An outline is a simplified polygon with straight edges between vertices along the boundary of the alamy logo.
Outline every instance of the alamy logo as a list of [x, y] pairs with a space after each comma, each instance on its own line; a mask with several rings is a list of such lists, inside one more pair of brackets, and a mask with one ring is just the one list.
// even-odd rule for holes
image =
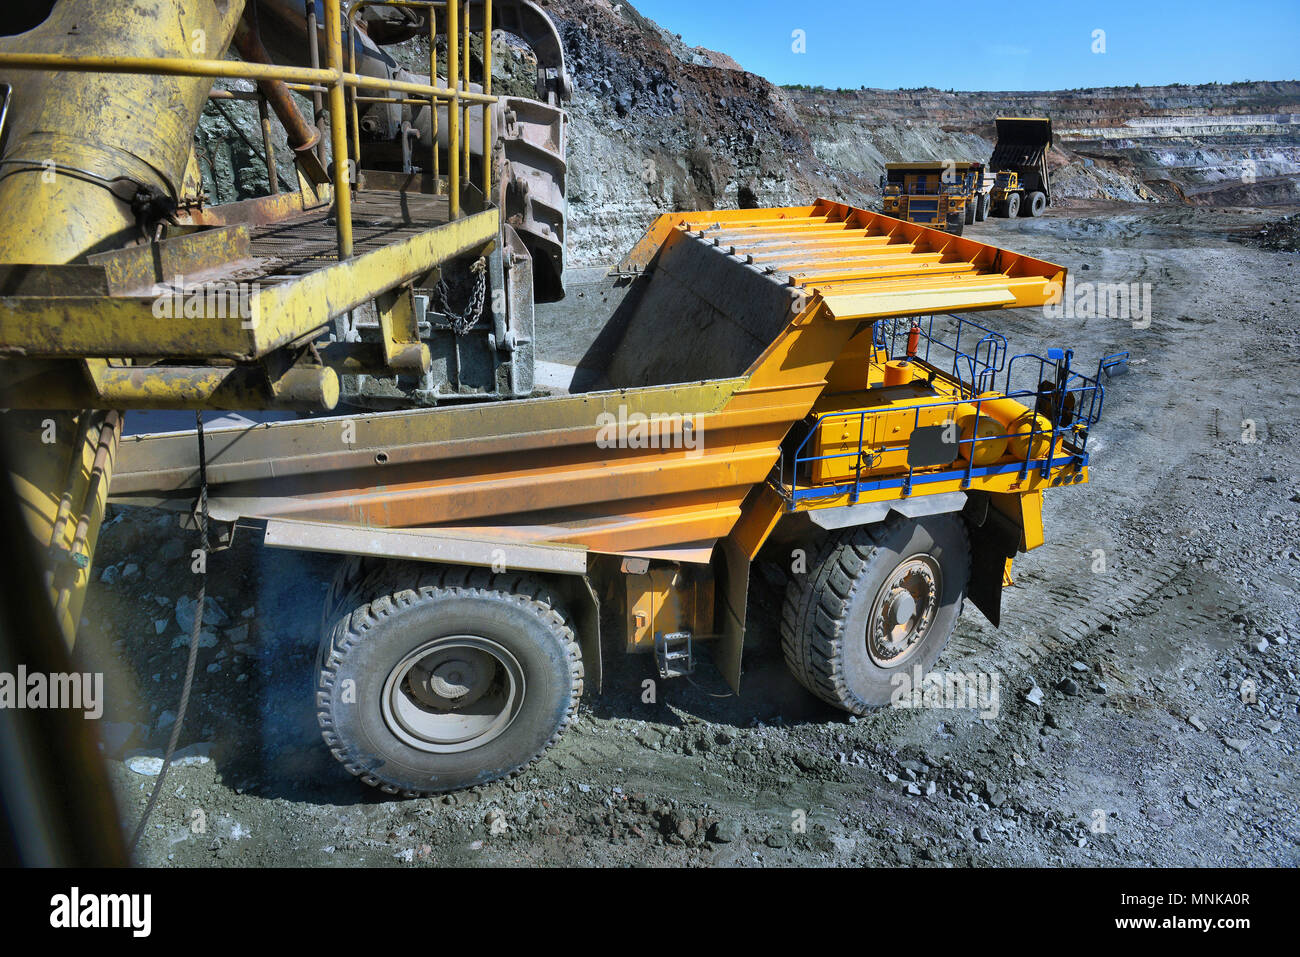
[[182, 274], [165, 284], [155, 284], [150, 292], [154, 299], [152, 311], [156, 318], [179, 319], [183, 318], [202, 319], [216, 319], [237, 318], [243, 320], [241, 326], [247, 329], [256, 327], [255, 307], [260, 291], [259, 283], [229, 282], [222, 281], [187, 284]]
[[29, 673], [24, 665], [19, 665], [16, 673], [0, 672], [0, 708], [19, 710], [24, 709], [72, 709], [83, 710], [85, 719], [99, 719], [103, 712], [103, 673]]
[[965, 673], [955, 672], [932, 672], [925, 674], [917, 664], [911, 670], [898, 673], [891, 677], [891, 708], [963, 709], [978, 710], [982, 719], [996, 719], [1000, 708], [999, 675], [980, 672]]
[[1049, 288], [1049, 295], [1043, 307], [1045, 317], [1052, 319], [1106, 318], [1130, 321], [1134, 329], [1146, 329], [1151, 325], [1152, 293], [1151, 283], [1111, 283], [1075, 282], [1073, 275], [1067, 275], [1064, 285], [1053, 283]]
[[128, 928], [134, 937], [149, 937], [151, 930], [151, 894], [83, 894], [74, 885], [68, 894], [56, 894], [51, 899], [50, 927], [62, 929], [93, 928]]
[[609, 411], [600, 413], [595, 420], [598, 430], [596, 445], [601, 448], [656, 449], [684, 449], [693, 457], [703, 453], [703, 427], [694, 414], [629, 412], [626, 405], [619, 405], [617, 415]]

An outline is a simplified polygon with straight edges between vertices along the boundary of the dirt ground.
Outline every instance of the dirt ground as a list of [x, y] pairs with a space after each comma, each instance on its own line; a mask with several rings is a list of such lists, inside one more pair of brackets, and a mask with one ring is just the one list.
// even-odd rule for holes
[[[1278, 219], [1279, 212], [1110, 204], [1051, 211], [1041, 220], [987, 221], [968, 235], [1069, 266], [1076, 281], [1150, 283], [1150, 326], [1109, 318], [1046, 319], [1037, 309], [985, 316], [1019, 352], [1069, 346], [1084, 369], [1106, 352], [1132, 350], [1131, 374], [1108, 383], [1103, 421], [1094, 431], [1092, 482], [1046, 495], [1047, 544], [1019, 558], [997, 631], [968, 604], [939, 668], [997, 675], [1001, 703], [995, 719], [968, 710], [886, 709], [859, 720], [820, 705], [786, 674], [776, 633], [785, 573], [775, 561], [754, 572], [743, 694], [735, 698], [707, 664], [691, 679], [659, 684], [656, 703], [641, 700], [652, 663], [607, 650], [605, 693], [585, 700], [579, 721], [546, 757], [512, 781], [436, 799], [393, 800], [358, 783], [333, 760], [320, 740], [311, 698], [320, 606], [335, 564], [328, 558], [267, 550], [249, 533], [209, 560], [210, 613], [182, 745], [138, 855], [148, 865], [927, 865], [1300, 865], [1297, 741], [1300, 661], [1300, 437], [1297, 430], [1300, 256], [1231, 242], [1228, 234]], [[91, 665], [107, 672], [106, 748], [126, 827], [138, 820], [174, 715], [186, 653], [190, 536], [154, 512], [119, 512], [102, 537], [81, 645]], [[538, 326], [562, 331], [564, 316], [598, 312], [602, 287], [592, 276]], [[565, 361], [560, 335], [538, 330], [543, 356]]]

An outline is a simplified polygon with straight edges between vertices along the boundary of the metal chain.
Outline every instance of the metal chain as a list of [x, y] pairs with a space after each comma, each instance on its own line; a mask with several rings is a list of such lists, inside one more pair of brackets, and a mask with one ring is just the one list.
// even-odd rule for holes
[[483, 310], [486, 294], [487, 263], [485, 258], [481, 257], [471, 266], [471, 272], [477, 276], [474, 289], [464, 310], [458, 313], [451, 308], [448, 297], [449, 291], [444, 279], [441, 274], [434, 288], [436, 303], [439, 307], [438, 311], [447, 317], [452, 331], [459, 336], [467, 334], [477, 321]]

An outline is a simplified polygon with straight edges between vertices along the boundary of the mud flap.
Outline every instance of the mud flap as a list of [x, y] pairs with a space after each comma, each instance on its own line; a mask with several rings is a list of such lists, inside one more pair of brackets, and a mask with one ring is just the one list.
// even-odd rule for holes
[[750, 566], [750, 560], [740, 547], [729, 537], [719, 542], [713, 557], [716, 602], [715, 625], [719, 633], [712, 649], [713, 661], [735, 694], [739, 695]]
[[1000, 604], [1007, 559], [1013, 558], [1019, 549], [1022, 538], [1022, 528], [997, 508], [990, 507], [988, 495], [972, 494], [963, 512], [969, 531], [971, 554], [971, 567], [967, 597], [995, 628], [1000, 625]]
[[600, 627], [601, 603], [597, 592], [589, 576], [556, 575], [550, 581], [565, 601], [575, 621], [577, 636], [583, 655], [584, 692], [600, 694], [603, 687], [603, 665]]

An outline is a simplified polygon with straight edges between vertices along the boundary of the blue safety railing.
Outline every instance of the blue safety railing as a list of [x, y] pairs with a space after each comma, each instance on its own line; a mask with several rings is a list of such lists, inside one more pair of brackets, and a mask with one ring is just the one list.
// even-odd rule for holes
[[[1088, 429], [1099, 420], [1105, 395], [1100, 377], [1120, 374], [1127, 369], [1128, 352], [1103, 357], [1094, 378], [1073, 370], [1070, 350], [1049, 349], [1046, 356], [1023, 352], [1007, 359], [1005, 338], [968, 318], [948, 316], [956, 325], [952, 343], [945, 342], [934, 330], [934, 316], [917, 320], [920, 330], [915, 358], [941, 369], [931, 358], [950, 357], [958, 397], [902, 407], [890, 406], [814, 415], [807, 433], [788, 456], [784, 448], [778, 465], [779, 483], [791, 509], [802, 500], [847, 495], [851, 504], [863, 494], [895, 488], [905, 498], [919, 485], [957, 481], [964, 490], [977, 478], [1017, 472], [1023, 481], [1034, 468], [1046, 479], [1054, 468], [1072, 465], [1077, 472], [1088, 464]], [[954, 431], [955, 455], [947, 465], [917, 466], [910, 462], [910, 441], [924, 415]], [[1028, 417], [1029, 432], [1005, 431], [981, 435], [980, 422], [987, 419], [1003, 424], [984, 407], [1010, 398], [1036, 414]], [[827, 423], [856, 419], [856, 448], [825, 454], [808, 454], [808, 445], [827, 432]], [[908, 444], [879, 445], [872, 441], [878, 416], [896, 416], [901, 412], [913, 414]], [[878, 321], [873, 331], [873, 344], [897, 356], [897, 338], [913, 328], [913, 318]], [[1010, 448], [994, 462], [976, 466], [979, 450], [999, 441], [1024, 443], [1025, 455], [1017, 456]], [[814, 482], [815, 463], [848, 459], [851, 464], [830, 481]], [[957, 412], [960, 406], [974, 407], [973, 417], [959, 433]], [[905, 467], [882, 468], [880, 463], [889, 456], [908, 462]], [[998, 373], [1005, 371], [1001, 392], [993, 392]], [[962, 336], [974, 344], [967, 353], [960, 345]], [[1017, 385], [1033, 378], [1028, 388]]]
[[[899, 340], [905, 342], [914, 322], [918, 325], [919, 339], [915, 357], [950, 374], [962, 395], [975, 395], [995, 388], [997, 374], [1004, 369], [1008, 345], [1004, 336], [969, 318], [952, 314], [942, 316], [904, 317], [881, 320], [873, 328], [873, 344], [885, 350], [890, 358], [903, 356]], [[952, 342], [945, 341], [944, 333], [951, 331]], [[940, 324], [936, 331], [936, 319]]]

